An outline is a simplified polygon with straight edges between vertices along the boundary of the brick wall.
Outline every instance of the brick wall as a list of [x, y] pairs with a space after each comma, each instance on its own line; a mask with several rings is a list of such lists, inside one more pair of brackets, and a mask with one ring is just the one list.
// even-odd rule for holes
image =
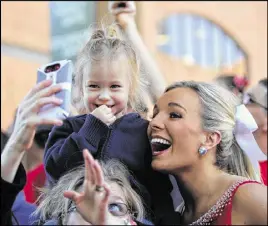
[[39, 2], [28, 2], [20, 1], [15, 2], [1, 1], [1, 43], [3, 42], [7, 44], [20, 46], [28, 49], [48, 54], [50, 45], [49, 26], [49, 13], [48, 2], [43, 1]]

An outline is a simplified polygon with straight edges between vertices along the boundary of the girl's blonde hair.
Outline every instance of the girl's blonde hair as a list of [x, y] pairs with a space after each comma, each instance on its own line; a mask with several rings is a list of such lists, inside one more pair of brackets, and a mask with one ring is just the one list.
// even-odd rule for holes
[[217, 147], [216, 154], [216, 165], [221, 169], [231, 174], [237, 175], [260, 181], [260, 172], [255, 172], [254, 168], [246, 154], [240, 147], [237, 142], [234, 135], [235, 125], [235, 120], [236, 108], [240, 103], [237, 97], [232, 93], [226, 89], [217, 85], [202, 82], [188, 81], [184, 81], [182, 82], [178, 82], [171, 85], [167, 88], [165, 92], [178, 88], [185, 87], [194, 90], [198, 95], [200, 99], [202, 108], [202, 124], [204, 130], [212, 132], [219, 131], [221, 134], [221, 140]]
[[82, 49], [80, 53], [78, 54], [75, 66], [75, 72], [73, 88], [73, 92], [72, 103], [75, 107], [79, 114], [83, 114], [88, 113], [85, 106], [83, 102], [83, 86], [86, 84], [83, 84], [83, 78], [85, 74], [90, 75], [90, 70], [91, 64], [99, 62], [104, 59], [111, 61], [116, 60], [120, 55], [124, 54], [126, 58], [126, 63], [130, 69], [130, 73], [127, 75], [130, 86], [128, 100], [128, 107], [137, 112], [140, 113], [144, 112], [146, 108], [146, 105], [143, 100], [144, 96], [146, 93], [147, 82], [144, 77], [140, 67], [140, 63], [136, 52], [132, 46], [125, 40], [123, 40], [123, 35], [120, 31], [119, 27], [115, 23], [105, 28], [102, 23], [100, 28], [94, 28], [92, 32], [91, 36], [89, 40]]
[[[63, 196], [64, 191], [69, 190], [78, 190], [82, 185], [84, 181], [84, 176], [85, 170], [84, 166], [80, 166], [72, 170], [60, 178], [56, 185], [51, 189], [43, 189], [42, 194], [39, 198], [41, 201], [37, 209], [32, 215], [40, 215], [40, 222], [44, 222], [51, 219], [58, 219], [61, 224], [66, 224], [68, 219], [68, 211], [71, 206], [72, 202], [68, 199]], [[145, 211], [142, 200], [141, 198], [131, 186], [129, 179], [131, 175], [125, 165], [118, 160], [114, 159], [111, 159], [105, 162], [101, 161], [99, 162], [103, 171], [104, 179], [107, 183], [115, 182], [121, 189], [124, 195], [124, 197], [130, 210], [134, 213], [137, 220], [142, 220], [145, 216]], [[135, 180], [135, 185], [139, 188], [140, 185]]]

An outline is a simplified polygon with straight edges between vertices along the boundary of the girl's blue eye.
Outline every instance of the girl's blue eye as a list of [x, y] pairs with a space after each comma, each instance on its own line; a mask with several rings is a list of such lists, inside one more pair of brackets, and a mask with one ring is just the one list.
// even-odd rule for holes
[[116, 204], [110, 204], [109, 209], [111, 211], [120, 211], [120, 206]]
[[111, 203], [110, 205], [109, 203], [108, 209], [111, 214], [115, 216], [123, 216], [127, 214], [128, 213], [128, 209], [126, 204], [122, 203]]
[[182, 116], [180, 114], [173, 112], [170, 113], [170, 118], [182, 118]]

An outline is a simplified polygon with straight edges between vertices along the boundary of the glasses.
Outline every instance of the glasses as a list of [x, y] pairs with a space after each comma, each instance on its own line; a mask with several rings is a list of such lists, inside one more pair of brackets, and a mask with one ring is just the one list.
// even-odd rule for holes
[[267, 107], [265, 107], [265, 106], [261, 104], [252, 97], [252, 95], [248, 94], [247, 93], [244, 97], [244, 101], [243, 99], [244, 104], [248, 104], [252, 103], [257, 105], [262, 108], [267, 112]]
[[[133, 215], [134, 217], [135, 213], [133, 213], [129, 207], [124, 203], [110, 203], [109, 205], [108, 203], [108, 208], [109, 214], [110, 212], [113, 216], [118, 217], [122, 217], [127, 215], [128, 214]], [[76, 206], [72, 206], [72, 208], [71, 206], [67, 212], [68, 214], [74, 211], [78, 211], [77, 210]]]

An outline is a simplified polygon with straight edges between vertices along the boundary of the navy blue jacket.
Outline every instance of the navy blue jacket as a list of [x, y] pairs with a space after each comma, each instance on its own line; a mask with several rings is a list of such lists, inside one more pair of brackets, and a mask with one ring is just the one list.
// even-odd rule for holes
[[114, 121], [112, 125], [108, 126], [91, 114], [72, 117], [66, 119], [62, 126], [55, 126], [50, 134], [46, 145], [44, 158], [46, 171], [48, 174], [48, 180], [53, 183], [59, 179], [63, 174], [77, 166], [84, 163], [82, 154], [82, 150], [86, 148], [90, 151], [94, 158], [103, 160], [111, 158], [115, 158], [120, 160], [126, 165], [137, 180], [146, 188], [142, 194], [146, 205], [150, 206], [154, 213], [156, 219], [166, 213], [174, 210], [172, 200], [170, 193], [172, 189], [171, 183], [167, 175], [155, 171], [151, 169], [152, 153], [147, 134], [148, 121], [142, 118], [136, 113], [130, 113]]

